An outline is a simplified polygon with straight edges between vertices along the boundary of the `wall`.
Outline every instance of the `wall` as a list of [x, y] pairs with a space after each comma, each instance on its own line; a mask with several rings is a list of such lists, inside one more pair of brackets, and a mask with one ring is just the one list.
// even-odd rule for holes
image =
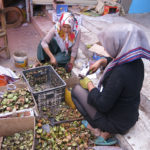
[[131, 7], [130, 5], [129, 13], [146, 13], [150, 12], [150, 0], [132, 0]]

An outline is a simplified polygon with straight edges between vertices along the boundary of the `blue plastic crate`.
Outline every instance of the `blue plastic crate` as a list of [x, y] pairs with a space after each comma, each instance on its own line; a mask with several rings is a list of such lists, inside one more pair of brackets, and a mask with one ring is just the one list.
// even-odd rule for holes
[[63, 12], [67, 12], [68, 10], [68, 5], [62, 4], [57, 4], [56, 8], [56, 12], [57, 16], [60, 16]]

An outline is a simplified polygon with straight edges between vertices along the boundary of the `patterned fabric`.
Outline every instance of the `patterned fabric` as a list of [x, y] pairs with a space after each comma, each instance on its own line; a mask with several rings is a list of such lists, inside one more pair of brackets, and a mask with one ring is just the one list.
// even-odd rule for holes
[[114, 66], [115, 68], [115, 66], [130, 62], [140, 58], [143, 58], [150, 59], [150, 51], [145, 49], [141, 47], [139, 47], [135, 49], [130, 51], [122, 56], [118, 58], [113, 60], [111, 63], [111, 65], [109, 65], [109, 67], [107, 71], [109, 71], [113, 69]]
[[150, 47], [146, 36], [143, 30], [136, 26], [136, 25], [131, 24], [127, 24], [123, 23], [125, 24], [111, 24], [107, 30], [105, 29], [100, 32], [98, 36], [101, 43], [104, 47], [108, 54], [113, 58], [112, 62], [109, 63], [105, 69], [101, 78], [98, 86], [101, 87], [101, 84], [104, 78], [104, 76], [107, 72], [111, 70], [115, 67], [122, 64], [131, 62], [137, 59], [145, 58], [149, 60], [150, 60]]
[[[78, 32], [78, 23], [76, 19], [73, 14], [72, 14], [68, 12], [64, 12], [64, 14], [63, 12], [59, 20], [56, 24], [55, 26], [56, 32], [56, 36], [55, 38], [59, 46], [60, 48], [61, 46], [61, 50], [66, 52], [68, 55], [68, 50], [75, 42]], [[68, 34], [62, 31], [61, 29], [64, 24], [70, 25], [71, 28], [71, 32]]]

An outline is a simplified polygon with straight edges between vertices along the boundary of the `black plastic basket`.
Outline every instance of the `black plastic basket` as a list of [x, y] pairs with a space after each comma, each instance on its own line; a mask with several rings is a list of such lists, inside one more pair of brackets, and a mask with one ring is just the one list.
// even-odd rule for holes
[[43, 111], [45, 107], [50, 109], [54, 115], [58, 105], [59, 105], [64, 98], [65, 88], [66, 84], [53, 68], [53, 67], [49, 65], [50, 66], [43, 66], [30, 69], [23, 71], [23, 76], [28, 85], [30, 90], [33, 94], [33, 96], [34, 96], [38, 106], [39, 112]]

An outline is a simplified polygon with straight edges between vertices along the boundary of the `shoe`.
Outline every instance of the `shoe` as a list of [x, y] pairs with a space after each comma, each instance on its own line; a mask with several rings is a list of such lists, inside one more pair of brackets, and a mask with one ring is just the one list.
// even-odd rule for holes
[[117, 139], [113, 137], [109, 138], [105, 140], [103, 137], [100, 136], [93, 142], [97, 145], [104, 146], [108, 146], [113, 145], [117, 143]]
[[87, 129], [88, 123], [86, 120], [82, 120], [82, 123]]

